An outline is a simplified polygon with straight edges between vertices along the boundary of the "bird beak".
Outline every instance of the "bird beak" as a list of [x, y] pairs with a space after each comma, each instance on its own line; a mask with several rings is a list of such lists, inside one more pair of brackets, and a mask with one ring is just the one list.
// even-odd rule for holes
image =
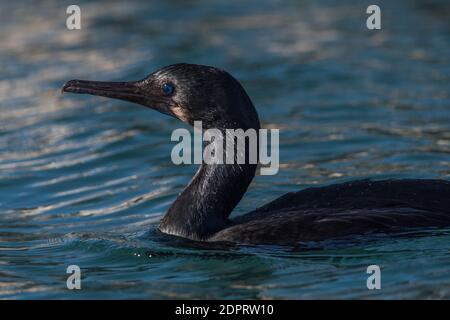
[[174, 116], [170, 109], [166, 106], [166, 102], [160, 96], [153, 94], [144, 92], [142, 81], [120, 82], [107, 82], [99, 81], [77, 80], [70, 80], [62, 87], [62, 92], [66, 92], [82, 94], [87, 94], [117, 99], [140, 104], [168, 115]]

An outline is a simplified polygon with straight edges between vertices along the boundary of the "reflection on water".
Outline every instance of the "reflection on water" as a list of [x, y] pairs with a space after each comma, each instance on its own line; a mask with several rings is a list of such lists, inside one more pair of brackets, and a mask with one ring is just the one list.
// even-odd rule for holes
[[[127, 80], [141, 78], [155, 69], [171, 63], [186, 62], [214, 65], [230, 71], [242, 82], [255, 103], [265, 128], [280, 128], [280, 173], [275, 176], [258, 176], [234, 214], [242, 214], [286, 192], [302, 188], [361, 177], [423, 177], [450, 178], [450, 7], [446, 1], [381, 1], [383, 31], [370, 31], [365, 28], [365, 9], [370, 2], [334, 1], [215, 1], [138, 2], [134, 1], [82, 2], [82, 31], [65, 30], [65, 10], [69, 2], [0, 3], [0, 298], [450, 298], [448, 230], [434, 231], [415, 238], [403, 237], [346, 245], [334, 243], [295, 250], [275, 247], [207, 247], [161, 236], [153, 227], [195, 171], [195, 166], [173, 166], [170, 161], [170, 132], [181, 125], [175, 120], [128, 103], [92, 97], [60, 95], [61, 84], [70, 79]], [[66, 266], [77, 263], [83, 271], [82, 290], [76, 293], [65, 288]], [[366, 267], [372, 263], [382, 266], [383, 289], [377, 292], [366, 290]]]

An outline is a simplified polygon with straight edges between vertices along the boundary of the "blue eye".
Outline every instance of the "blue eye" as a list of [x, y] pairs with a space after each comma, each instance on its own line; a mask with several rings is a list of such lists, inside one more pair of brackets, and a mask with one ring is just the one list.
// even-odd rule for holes
[[174, 86], [173, 85], [169, 83], [165, 83], [164, 85], [163, 83], [162, 89], [163, 93], [167, 96], [172, 94], [174, 90]]

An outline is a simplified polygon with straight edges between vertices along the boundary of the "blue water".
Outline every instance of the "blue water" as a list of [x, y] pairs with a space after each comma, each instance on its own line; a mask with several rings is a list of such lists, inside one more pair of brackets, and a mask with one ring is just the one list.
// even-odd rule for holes
[[[68, 79], [127, 80], [138, 79], [160, 67], [181, 61], [223, 67], [241, 81], [257, 107], [264, 128], [280, 128], [280, 172], [274, 176], [257, 176], [233, 215], [243, 214], [289, 191], [359, 178], [450, 178], [450, 4], [446, 1], [376, 1], [382, 9], [382, 31], [368, 31], [365, 26], [367, 1], [284, 1], [274, 0], [234, 1], [130, 1], [78, 2], [82, 12], [82, 31], [69, 31], [65, 27], [67, 1], [0, 2], [0, 298], [15, 299], [56, 298], [61, 299], [96, 298], [244, 298], [259, 299], [316, 298], [357, 299], [450, 298], [450, 229], [425, 231], [421, 235], [310, 244], [308, 248], [256, 247], [211, 248], [160, 236], [154, 227], [195, 171], [195, 166], [174, 166], [170, 159], [172, 129], [184, 126], [175, 120], [132, 104], [90, 96], [61, 95], [60, 88]], [[381, 267], [382, 290], [366, 289], [366, 267], [375, 263]], [[81, 266], [82, 290], [66, 289], [66, 267], [73, 264]]]

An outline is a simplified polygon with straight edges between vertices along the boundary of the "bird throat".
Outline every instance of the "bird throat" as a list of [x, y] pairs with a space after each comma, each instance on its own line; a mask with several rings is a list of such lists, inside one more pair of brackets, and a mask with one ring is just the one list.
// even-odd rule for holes
[[194, 240], [206, 240], [215, 233], [231, 225], [232, 221], [227, 218], [245, 193], [255, 174], [257, 165], [245, 163], [243, 164], [208, 164], [203, 162], [195, 175], [171, 206], [166, 214], [161, 221], [159, 228], [161, 232]]

